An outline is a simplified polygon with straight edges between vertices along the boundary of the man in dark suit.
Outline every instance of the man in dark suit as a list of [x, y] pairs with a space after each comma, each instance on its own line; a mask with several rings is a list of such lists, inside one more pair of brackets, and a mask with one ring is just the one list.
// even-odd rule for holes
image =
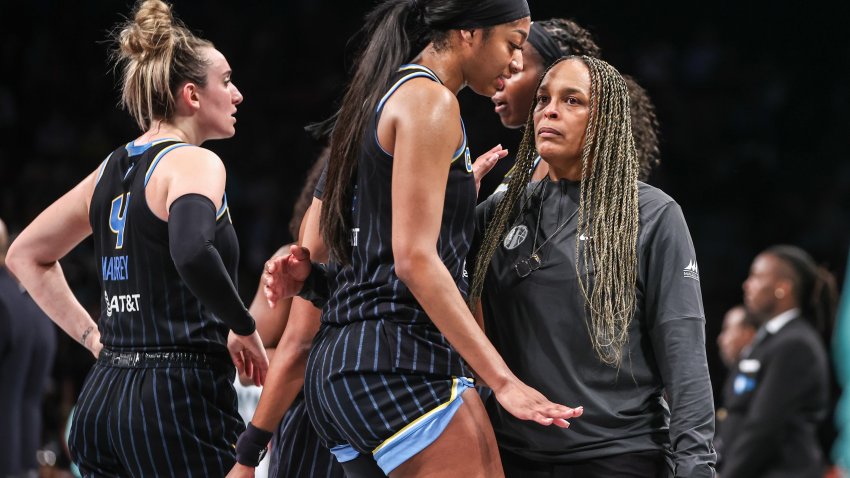
[[745, 306], [761, 325], [752, 346], [739, 362], [734, 374], [732, 393], [726, 404], [728, 415], [719, 434], [726, 447], [719, 474], [724, 478], [791, 477], [798, 478], [822, 478], [826, 463], [818, 439], [818, 427], [829, 412], [829, 366], [825, 348], [816, 326], [826, 325], [834, 313], [835, 293], [826, 284], [825, 271], [819, 270], [807, 252], [792, 246], [773, 246], [757, 256], [743, 285]]
[[30, 476], [37, 473], [36, 451], [42, 443], [42, 400], [52, 366], [56, 345], [55, 327], [10, 274], [5, 266], [5, 257], [9, 242], [5, 226], [0, 219], [0, 477]]

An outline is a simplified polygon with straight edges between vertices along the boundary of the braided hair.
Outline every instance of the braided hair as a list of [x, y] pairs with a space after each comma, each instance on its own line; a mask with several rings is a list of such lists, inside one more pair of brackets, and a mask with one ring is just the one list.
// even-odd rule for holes
[[601, 49], [596, 43], [589, 31], [571, 20], [563, 18], [555, 18], [537, 22], [556, 43], [561, 51], [565, 55], [585, 55], [599, 58], [601, 54]]
[[[631, 129], [629, 92], [625, 80], [615, 68], [601, 60], [589, 56], [563, 57], [549, 67], [541, 78], [541, 82], [555, 65], [565, 60], [581, 61], [588, 67], [591, 80], [590, 111], [581, 158], [582, 166], [577, 236], [585, 235], [593, 240], [576, 241], [576, 269], [589, 320], [588, 326], [593, 348], [603, 363], [620, 367], [622, 351], [628, 340], [628, 330], [635, 308], [635, 286], [637, 274], [637, 241], [639, 226], [638, 193], [637, 184], [639, 164]], [[518, 152], [516, 174], [512, 177], [505, 194], [496, 207], [476, 258], [469, 303], [474, 306], [480, 297], [490, 260], [501, 242], [510, 217], [528, 182], [535, 157], [533, 114], [529, 114]], [[532, 112], [538, 107], [536, 98], [532, 106]], [[595, 277], [591, 283], [591, 271]]]

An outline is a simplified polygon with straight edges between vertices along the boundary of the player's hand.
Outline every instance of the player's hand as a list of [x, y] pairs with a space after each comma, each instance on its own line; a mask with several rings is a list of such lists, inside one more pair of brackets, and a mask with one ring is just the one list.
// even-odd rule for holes
[[531, 420], [545, 426], [554, 425], [563, 428], [568, 428], [570, 424], [567, 420], [581, 416], [583, 412], [583, 407], [572, 408], [551, 402], [538, 391], [526, 385], [516, 378], [509, 381], [494, 392], [501, 406], [515, 417], [524, 420]]
[[253, 478], [255, 475], [255, 468], [246, 466], [239, 463], [236, 463], [234, 466], [226, 476], [226, 478]]
[[309, 249], [296, 245], [291, 245], [289, 255], [274, 257], [266, 262], [262, 278], [264, 285], [264, 292], [270, 308], [274, 308], [275, 304], [280, 300], [294, 296], [301, 290], [311, 271], [310, 254]]
[[269, 364], [268, 358], [264, 347], [256, 329], [251, 335], [243, 336], [236, 334], [232, 331], [229, 333], [227, 347], [233, 361], [239, 373], [244, 375], [252, 379], [254, 384], [258, 386], [263, 385], [268, 370]]
[[481, 181], [493, 168], [499, 160], [507, 156], [508, 150], [502, 148], [501, 143], [480, 156], [473, 162], [472, 166], [476, 187], [476, 193], [480, 190]]

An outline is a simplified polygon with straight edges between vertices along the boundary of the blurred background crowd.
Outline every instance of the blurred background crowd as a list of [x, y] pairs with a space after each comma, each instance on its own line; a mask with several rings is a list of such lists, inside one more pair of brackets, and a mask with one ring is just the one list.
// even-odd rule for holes
[[[648, 180], [672, 196], [683, 208], [695, 244], [707, 322], [707, 347], [712, 380], [717, 398], [727, 373], [715, 344], [725, 311], [742, 301], [741, 286], [753, 257], [772, 243], [799, 245], [840, 279], [844, 277], [850, 236], [850, 35], [845, 20], [830, 7], [811, 2], [785, 7], [758, 2], [574, 2], [529, 0], [533, 18], [568, 17], [589, 28], [602, 48], [602, 57], [643, 84], [656, 105], [661, 134], [661, 163]], [[306, 124], [327, 118], [340, 98], [355, 43], [349, 41], [372, 2], [312, 0], [234, 2], [191, 0], [174, 0], [177, 13], [226, 55], [245, 100], [239, 107], [236, 137], [205, 145], [222, 156], [228, 169], [228, 199], [241, 247], [240, 292], [249, 302], [264, 260], [282, 244], [291, 240], [287, 227], [294, 202], [306, 174], [322, 146], [302, 130]], [[108, 62], [108, 32], [132, 6], [130, 1], [92, 0], [82, 3], [50, 0], [0, 1], [0, 216], [14, 235], [40, 211], [89, 173], [118, 145], [139, 134], [130, 117], [118, 107], [118, 81]], [[61, 432], [92, 359], [87, 352], [57, 330], [56, 358], [45, 392], [41, 461], [62, 465]], [[489, 100], [464, 91], [459, 97], [474, 157], [498, 143], [515, 152], [520, 132], [502, 129]], [[91, 244], [86, 242], [62, 262], [75, 294], [97, 317], [100, 299]], [[505, 162], [485, 181], [482, 197], [493, 188], [510, 165]]]

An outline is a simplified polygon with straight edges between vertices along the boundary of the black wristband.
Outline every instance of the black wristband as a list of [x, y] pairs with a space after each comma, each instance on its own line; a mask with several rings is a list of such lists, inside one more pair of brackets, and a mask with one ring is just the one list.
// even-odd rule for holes
[[329, 299], [330, 293], [327, 280], [327, 266], [319, 263], [311, 262], [311, 271], [300, 291], [296, 296], [309, 301], [316, 307], [321, 309]]
[[250, 421], [244, 432], [239, 436], [236, 446], [236, 452], [237, 462], [245, 466], [252, 467], [257, 467], [266, 454], [268, 444], [274, 433], [257, 428]]

